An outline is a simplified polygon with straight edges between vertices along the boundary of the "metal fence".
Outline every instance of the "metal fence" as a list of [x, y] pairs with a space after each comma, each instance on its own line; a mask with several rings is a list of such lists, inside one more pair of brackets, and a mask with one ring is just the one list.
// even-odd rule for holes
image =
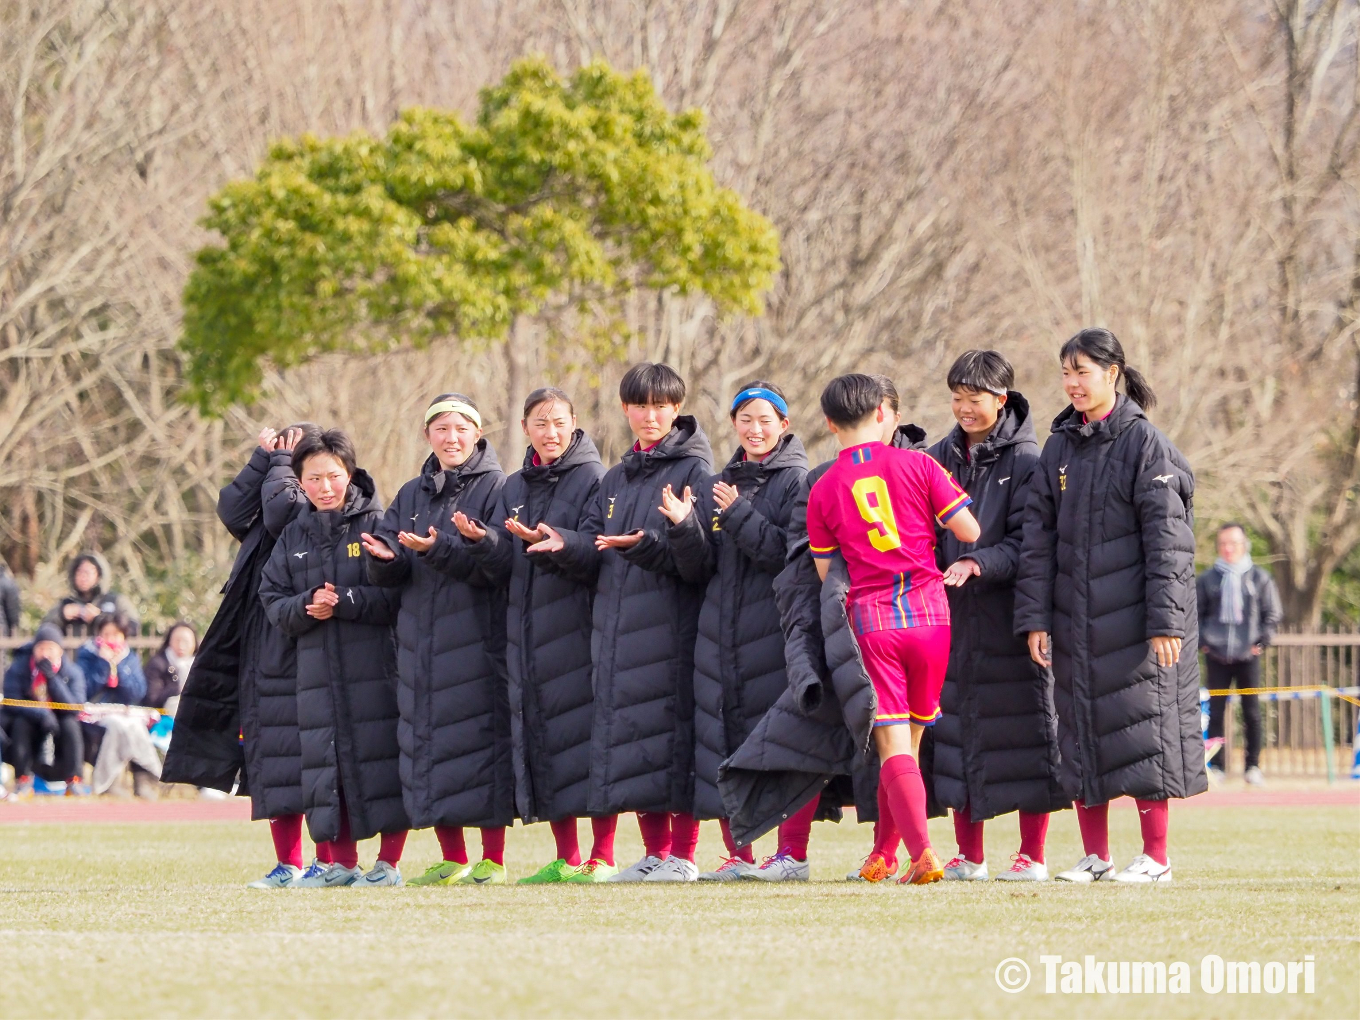
[[[1264, 735], [1261, 766], [1266, 775], [1291, 776], [1350, 776], [1354, 769], [1357, 708], [1360, 692], [1360, 633], [1278, 633], [1273, 645], [1263, 653], [1260, 687], [1271, 692], [1260, 695]], [[1228, 773], [1241, 773], [1245, 746], [1239, 697], [1233, 695], [1225, 722], [1226, 760]]]

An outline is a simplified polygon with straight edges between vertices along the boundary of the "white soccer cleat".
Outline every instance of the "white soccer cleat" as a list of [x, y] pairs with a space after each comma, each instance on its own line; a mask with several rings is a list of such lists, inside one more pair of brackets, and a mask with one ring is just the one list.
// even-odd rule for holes
[[296, 888], [339, 888], [353, 886], [363, 877], [364, 873], [360, 867], [348, 868], [338, 863], [334, 863], [317, 874], [307, 878], [301, 878], [291, 887]]
[[1016, 882], [1021, 881], [1038, 882], [1047, 881], [1049, 877], [1047, 868], [1044, 863], [1034, 861], [1027, 855], [1018, 852], [1012, 857], [1013, 863], [1011, 868], [995, 876], [996, 880]]
[[403, 879], [398, 868], [387, 862], [379, 860], [372, 869], [353, 884], [355, 888], [399, 887], [403, 885]]
[[1260, 768], [1256, 766], [1254, 766], [1245, 770], [1244, 776], [1244, 780], [1247, 785], [1260, 787], [1266, 784], [1264, 776]]
[[974, 863], [967, 860], [963, 856], [956, 855], [944, 867], [943, 879], [947, 881], [984, 881], [990, 878], [986, 862]]
[[1158, 863], [1146, 854], [1140, 854], [1134, 858], [1128, 867], [1112, 876], [1114, 881], [1127, 884], [1145, 884], [1170, 882], [1173, 878], [1169, 861], [1164, 865]]
[[264, 877], [255, 881], [248, 883], [247, 888], [256, 889], [277, 889], [294, 887], [303, 873], [299, 868], [280, 862]]
[[699, 874], [698, 881], [705, 882], [729, 882], [736, 881], [758, 870], [757, 865], [737, 857], [727, 858], [716, 870]]
[[810, 866], [808, 860], [798, 861], [789, 854], [779, 853], [766, 859], [759, 868], [745, 876], [749, 880], [769, 882], [807, 882], [810, 877]]
[[672, 855], [643, 877], [642, 881], [649, 883], [686, 883], [698, 881], [698, 865], [691, 861]]
[[1077, 883], [1090, 883], [1112, 877], [1113, 867], [1112, 861], [1101, 859], [1093, 854], [1085, 857], [1073, 868], [1058, 874], [1053, 878], [1057, 881]]
[[654, 870], [664, 864], [663, 859], [649, 854], [630, 867], [619, 872], [615, 875], [609, 877], [606, 881], [613, 883], [626, 883], [641, 882]]

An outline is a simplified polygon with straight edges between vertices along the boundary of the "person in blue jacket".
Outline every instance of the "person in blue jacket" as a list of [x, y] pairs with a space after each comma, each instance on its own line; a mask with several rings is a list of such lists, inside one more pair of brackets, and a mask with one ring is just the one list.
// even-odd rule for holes
[[[15, 795], [28, 798], [33, 795], [35, 773], [47, 782], [66, 782], [68, 796], [88, 793], [80, 777], [83, 746], [82, 734], [76, 711], [50, 708], [41, 703], [21, 706], [9, 705], [0, 710], [0, 726], [8, 735], [3, 757], [13, 765], [17, 779]], [[38, 629], [33, 642], [17, 649], [3, 680], [3, 693], [6, 700], [43, 703], [47, 705], [83, 704], [85, 700], [85, 680], [79, 668], [64, 658], [61, 629], [54, 624], [43, 624]], [[40, 749], [48, 735], [53, 737], [54, 754], [51, 764], [41, 762]]]

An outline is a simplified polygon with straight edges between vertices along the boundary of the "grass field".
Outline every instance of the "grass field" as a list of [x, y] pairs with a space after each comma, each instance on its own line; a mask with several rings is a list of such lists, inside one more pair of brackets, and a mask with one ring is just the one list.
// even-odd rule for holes
[[[805, 886], [539, 887], [253, 892], [241, 887], [269, 864], [268, 837], [262, 823], [0, 824], [0, 1017], [28, 1016], [693, 1016], [1360, 1017], [1360, 811], [1354, 807], [1174, 808], [1172, 812], [1173, 885], [1153, 888], [943, 884], [919, 889], [838, 882], [868, 846], [867, 826], [818, 824], [813, 831], [814, 882]], [[1042, 953], [1073, 959], [1188, 961], [1192, 975], [1189, 995], [1045, 995]], [[1227, 960], [1288, 961], [1315, 956], [1316, 992], [1311, 995], [1210, 995], [1200, 991], [1199, 960], [1211, 952]], [[546, 825], [510, 833], [507, 865], [522, 876], [552, 856]], [[1079, 856], [1075, 820], [1067, 812], [1053, 820], [1049, 861], [1066, 867]], [[1112, 844], [1121, 867], [1138, 848], [1135, 812], [1112, 811]], [[1016, 995], [999, 991], [994, 970], [1007, 956], [1023, 958], [1034, 972], [1029, 987]], [[988, 825], [992, 868], [1004, 863], [1019, 837], [1013, 816]], [[408, 844], [406, 872], [413, 875], [437, 857], [432, 835], [417, 832]], [[620, 824], [619, 858], [632, 861], [641, 850], [631, 818]], [[704, 825], [700, 863], [712, 866], [722, 845], [715, 825]], [[938, 847], [953, 848], [949, 825], [936, 821], [931, 832]], [[360, 847], [369, 864], [377, 842]]]

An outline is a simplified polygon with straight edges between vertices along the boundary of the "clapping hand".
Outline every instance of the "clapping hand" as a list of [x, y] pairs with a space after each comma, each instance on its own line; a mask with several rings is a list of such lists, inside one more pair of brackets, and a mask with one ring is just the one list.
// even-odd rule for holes
[[512, 523], [516, 526], [510, 530], [526, 539], [533, 535], [541, 536], [538, 541], [526, 548], [526, 553], [554, 553], [562, 551], [565, 547], [565, 542], [560, 533], [545, 523], [540, 523], [535, 531], [531, 532], [518, 522], [507, 522], [507, 528]]
[[730, 484], [720, 480], [713, 485], [713, 493], [715, 501], [720, 511], [725, 511], [736, 501], [740, 494], [736, 486]]
[[368, 533], [361, 533], [361, 545], [372, 557], [381, 561], [392, 561], [395, 557], [394, 551], [385, 543]]
[[533, 529], [528, 528], [517, 519], [509, 518], [504, 523], [506, 530], [512, 535], [528, 543], [537, 543], [548, 536], [543, 529], [547, 526], [542, 524]]
[[307, 614], [317, 620], [328, 620], [333, 616], [334, 608], [340, 601], [333, 584], [326, 582], [322, 587], [317, 589], [313, 594], [313, 600], [306, 608]]
[[659, 508], [660, 512], [674, 524], [679, 525], [690, 515], [693, 505], [692, 489], [687, 485], [683, 492], [683, 497], [676, 496], [671, 485], [667, 484], [663, 489], [661, 495], [662, 502]]
[[421, 536], [411, 532], [402, 531], [398, 532], [398, 540], [401, 545], [418, 553], [424, 553], [433, 547], [438, 537], [438, 531], [430, 525], [427, 536]]
[[452, 521], [459, 532], [462, 536], [472, 542], [480, 542], [486, 535], [486, 530], [462, 512], [458, 511], [452, 516]]

